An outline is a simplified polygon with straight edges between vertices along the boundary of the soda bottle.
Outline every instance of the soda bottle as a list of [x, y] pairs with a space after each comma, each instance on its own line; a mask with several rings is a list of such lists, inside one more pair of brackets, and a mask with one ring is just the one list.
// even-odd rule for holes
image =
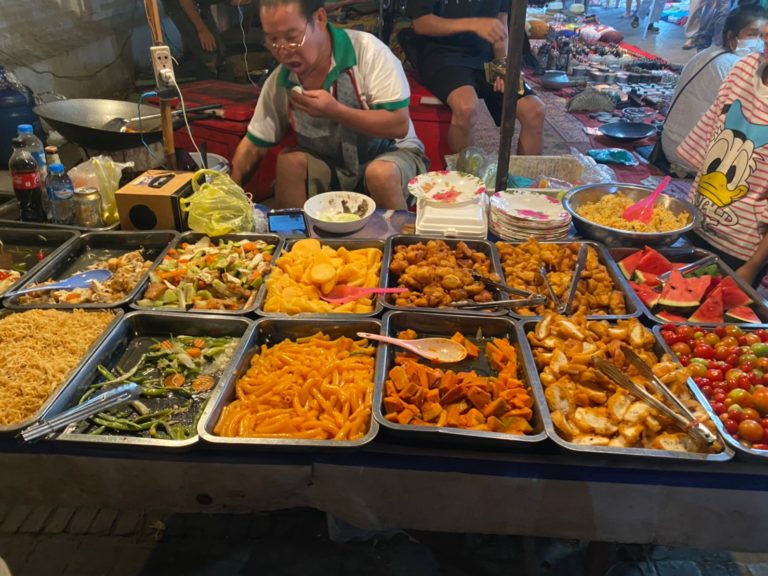
[[49, 166], [49, 175], [46, 183], [48, 196], [52, 211], [52, 221], [59, 224], [74, 224], [74, 188], [70, 179], [64, 170], [64, 166], [60, 163], [54, 163]]
[[14, 150], [9, 161], [9, 168], [11, 175], [14, 192], [20, 204], [21, 216], [21, 221], [45, 222], [45, 216], [42, 205], [42, 186], [39, 169], [31, 153], [26, 149], [24, 141], [18, 138], [13, 138], [12, 143]]
[[22, 124], [17, 126], [18, 136], [25, 144], [28, 150], [32, 155], [36, 163], [41, 174], [42, 182], [45, 182], [47, 175], [47, 164], [44, 147], [42, 142], [34, 133], [32, 125], [28, 124]]

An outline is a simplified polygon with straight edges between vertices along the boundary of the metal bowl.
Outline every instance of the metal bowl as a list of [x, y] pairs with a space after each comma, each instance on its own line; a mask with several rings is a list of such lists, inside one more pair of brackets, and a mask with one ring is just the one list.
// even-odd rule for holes
[[676, 215], [685, 212], [691, 217], [688, 225], [680, 229], [668, 232], [655, 232], [645, 233], [622, 230], [607, 227], [588, 220], [578, 214], [577, 209], [584, 203], [599, 201], [604, 195], [621, 192], [635, 202], [647, 197], [653, 190], [649, 187], [620, 183], [603, 183], [582, 186], [573, 189], [563, 198], [563, 204], [570, 214], [577, 229], [582, 235], [610, 246], [671, 245], [685, 233], [693, 229], [697, 223], [698, 217], [697, 209], [690, 203], [665, 194], [660, 195], [656, 205], [664, 206]]

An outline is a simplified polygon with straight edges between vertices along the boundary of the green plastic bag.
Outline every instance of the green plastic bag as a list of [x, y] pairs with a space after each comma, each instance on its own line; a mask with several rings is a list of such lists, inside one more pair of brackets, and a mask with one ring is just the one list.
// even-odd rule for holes
[[181, 199], [182, 210], [188, 213], [188, 224], [191, 230], [213, 236], [219, 236], [235, 232], [252, 232], [254, 228], [254, 220], [253, 207], [250, 200], [239, 186], [227, 175], [217, 171], [207, 169], [203, 169], [196, 172], [192, 179], [193, 194], [187, 198]]

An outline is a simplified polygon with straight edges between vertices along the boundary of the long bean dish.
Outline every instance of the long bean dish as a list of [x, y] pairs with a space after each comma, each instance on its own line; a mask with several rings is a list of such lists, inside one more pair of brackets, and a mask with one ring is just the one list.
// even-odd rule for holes
[[139, 307], [206, 310], [241, 310], [249, 308], [255, 301], [258, 291], [270, 269], [275, 246], [262, 240], [220, 240], [216, 242], [206, 236], [193, 244], [185, 242], [167, 252], [162, 263], [150, 272], [150, 283], [142, 298], [136, 302]]
[[239, 339], [234, 337], [207, 337], [179, 335], [164, 339], [138, 338], [131, 343], [133, 355], [144, 349], [137, 362], [127, 371], [109, 369], [101, 364], [98, 370], [104, 379], [91, 385], [81, 397], [79, 403], [83, 403], [95, 394], [126, 381], [134, 382], [142, 386], [141, 398], [122, 407], [98, 414], [71, 427], [66, 431], [97, 435], [106, 434], [172, 440], [185, 440], [196, 435], [197, 421], [211, 392], [233, 355]]

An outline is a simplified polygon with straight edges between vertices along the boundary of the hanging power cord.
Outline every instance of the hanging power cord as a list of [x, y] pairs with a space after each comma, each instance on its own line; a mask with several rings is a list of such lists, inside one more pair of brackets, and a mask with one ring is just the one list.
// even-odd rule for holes
[[206, 158], [204, 158], [193, 137], [191, 128], [187, 117], [186, 108], [182, 92], [179, 87], [174, 77], [171, 82], [171, 84], [176, 90], [179, 96], [181, 106], [181, 110], [184, 122], [186, 126], [190, 139], [196, 151], [200, 157], [201, 163], [206, 164]]
[[246, 39], [246, 35], [243, 23], [244, 21], [244, 15], [243, 11], [242, 6], [238, 6], [239, 21], [239, 25], [242, 35], [242, 42], [244, 50], [244, 63], [246, 75], [249, 81], [253, 86], [259, 88], [258, 84], [255, 83], [250, 74], [248, 60], [248, 49]]
[[144, 132], [142, 128], [142, 121], [141, 108], [142, 100], [146, 97], [152, 97], [157, 96], [157, 91], [149, 91], [144, 93], [140, 94], [137, 105], [138, 114], [138, 124], [140, 139], [143, 145], [151, 157], [157, 157], [157, 153], [156, 155], [144, 139]]

